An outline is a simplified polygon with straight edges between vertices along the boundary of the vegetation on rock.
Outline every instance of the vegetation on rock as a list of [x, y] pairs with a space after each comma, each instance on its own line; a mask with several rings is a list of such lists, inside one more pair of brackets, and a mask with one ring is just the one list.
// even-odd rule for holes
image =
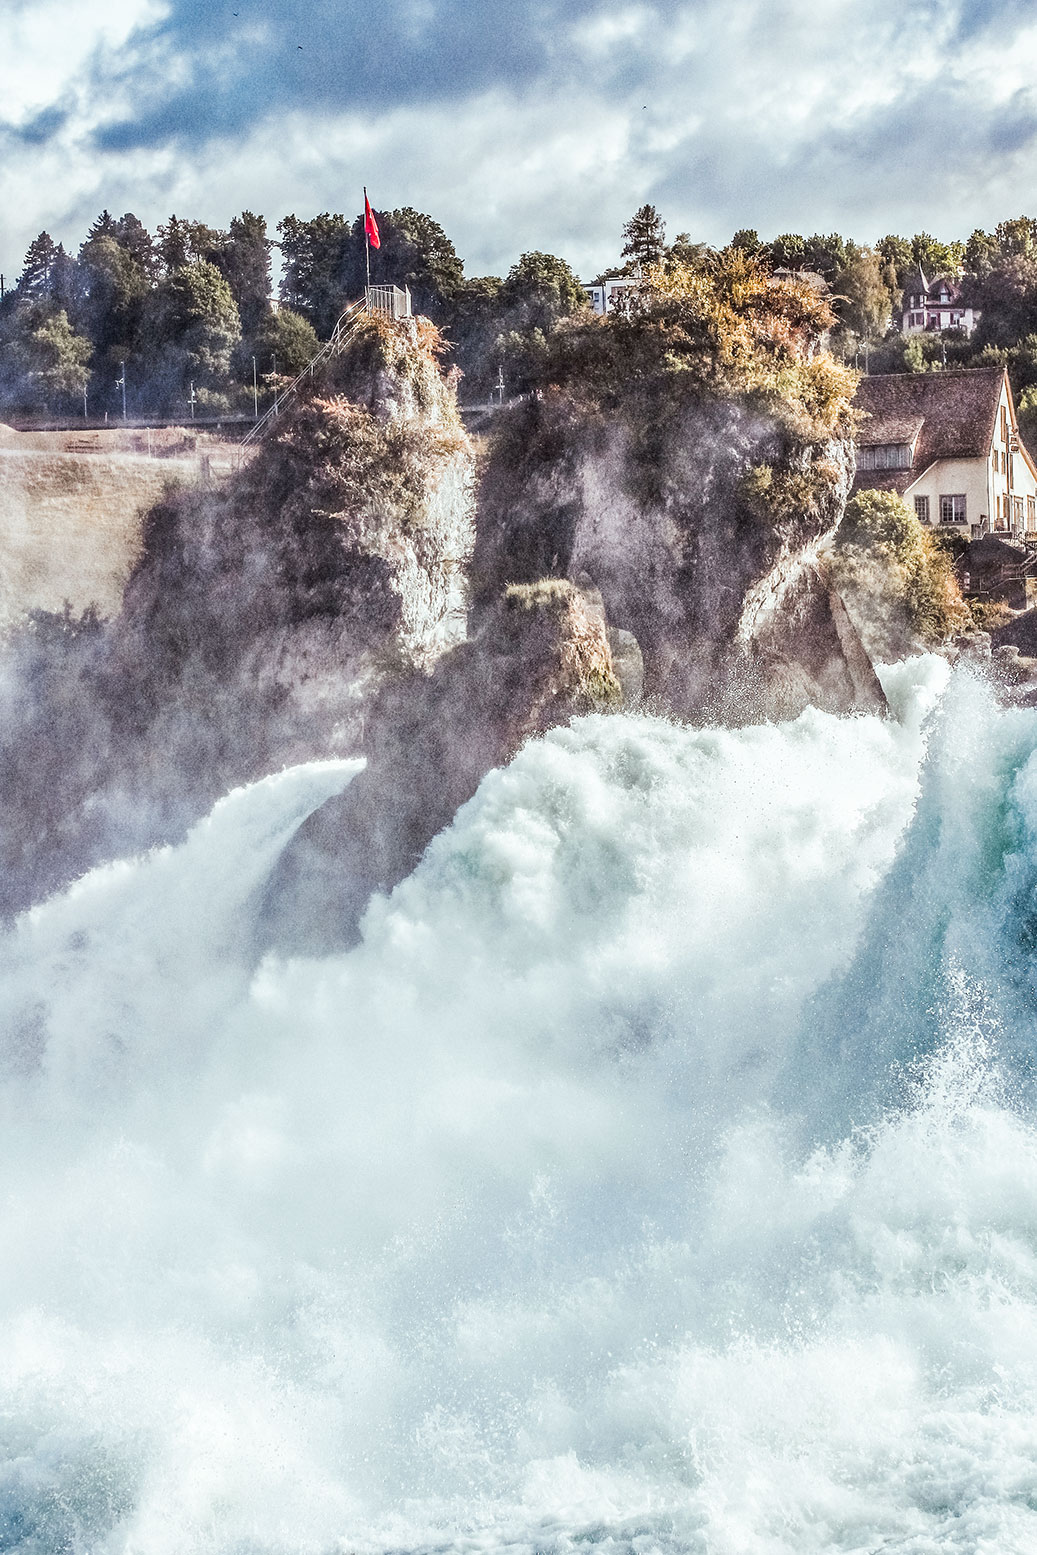
[[930, 529], [920, 523], [899, 494], [865, 489], [851, 498], [833, 544], [833, 572], [836, 583], [849, 602], [873, 656], [897, 658], [913, 644], [934, 647], [973, 625], [972, 614], [961, 596], [950, 551]]

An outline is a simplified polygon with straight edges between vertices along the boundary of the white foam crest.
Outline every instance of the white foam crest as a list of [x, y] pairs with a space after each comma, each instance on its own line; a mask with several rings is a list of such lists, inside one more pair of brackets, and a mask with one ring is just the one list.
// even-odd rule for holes
[[[1025, 965], [1010, 975], [989, 952], [1010, 905], [1026, 895], [1037, 827], [1037, 716], [1003, 713], [933, 660], [883, 672], [898, 721], [805, 715], [793, 725], [693, 731], [648, 718], [588, 718], [528, 746], [507, 770], [491, 774], [409, 880], [368, 909], [362, 943], [350, 954], [251, 967], [250, 903], [288, 835], [351, 766], [318, 763], [231, 795], [183, 846], [97, 872], [19, 924], [4, 946], [7, 1077], [0, 1092], [0, 1547], [110, 1554], [433, 1549], [800, 1554], [1031, 1548], [1037, 1535], [1037, 1139], [1014, 1055]], [[847, 1066], [826, 982], [869, 975], [871, 1004], [892, 1009], [898, 975], [922, 963], [933, 925], [895, 917], [938, 854], [946, 893], [937, 969], [922, 989], [899, 982], [917, 1042], [862, 1042]], [[896, 1092], [885, 1113], [816, 1144], [811, 1103], [825, 1065], [851, 1067], [863, 1095], [870, 1074]], [[875, 953], [876, 914], [904, 947], [890, 984]], [[967, 786], [995, 809], [960, 838]], [[964, 723], [962, 748], [948, 737], [947, 709]]]

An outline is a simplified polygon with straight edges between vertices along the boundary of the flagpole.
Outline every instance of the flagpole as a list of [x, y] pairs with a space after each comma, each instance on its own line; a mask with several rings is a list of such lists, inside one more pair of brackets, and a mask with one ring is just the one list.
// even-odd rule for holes
[[370, 241], [368, 229], [368, 224], [366, 215], [368, 204], [366, 185], [364, 187], [365, 209], [365, 219], [364, 223], [365, 233], [366, 260], [367, 280], [367, 288], [370, 289]]

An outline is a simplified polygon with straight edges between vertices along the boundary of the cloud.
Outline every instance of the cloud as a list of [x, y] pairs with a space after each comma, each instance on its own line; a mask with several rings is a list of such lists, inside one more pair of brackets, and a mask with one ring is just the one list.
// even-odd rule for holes
[[442, 222], [473, 273], [506, 269], [525, 248], [559, 251], [589, 275], [616, 256], [622, 222], [646, 199], [659, 205], [671, 231], [720, 242], [739, 226], [763, 233], [838, 229], [866, 240], [892, 229], [958, 235], [1020, 211], [1037, 173], [1037, 25], [1023, 0], [812, 0], [523, 0], [491, 10], [473, 0], [388, 0], [376, 10], [349, 0], [107, 0], [102, 23], [76, 0], [22, 0], [14, 6], [0, 79], [0, 196], [11, 244], [0, 265], [14, 269], [28, 241], [43, 226], [74, 243], [100, 208], [132, 209], [153, 226], [173, 210], [221, 225], [242, 207], [264, 211], [273, 223], [286, 212], [357, 211], [363, 182], [381, 206], [412, 204]]

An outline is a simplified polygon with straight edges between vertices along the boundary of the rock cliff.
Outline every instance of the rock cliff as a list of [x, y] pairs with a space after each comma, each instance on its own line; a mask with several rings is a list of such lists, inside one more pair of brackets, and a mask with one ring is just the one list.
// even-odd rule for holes
[[854, 473], [851, 402], [854, 378], [817, 350], [807, 317], [780, 347], [766, 335], [776, 313], [791, 303], [781, 286], [758, 278], [756, 337], [730, 363], [701, 339], [700, 318], [717, 299], [661, 294], [638, 317], [583, 324], [558, 337], [542, 390], [514, 412], [495, 444], [481, 495], [474, 567], [477, 611], [513, 581], [586, 576], [601, 591], [610, 627], [634, 634], [644, 658], [645, 694], [682, 716], [788, 717], [810, 703], [840, 712], [882, 705], [877, 682], [863, 672], [859, 647], [844, 612], [833, 615], [830, 586], [821, 556], [842, 515]]
[[9, 656], [12, 708], [0, 756], [9, 804], [8, 823], [0, 843], [6, 870], [0, 905], [18, 908], [103, 857], [174, 837], [228, 788], [300, 759], [354, 752], [362, 746], [369, 707], [388, 680], [426, 670], [465, 636], [469, 560], [474, 539], [474, 457], [457, 412], [454, 384], [438, 369], [438, 335], [420, 320], [396, 325], [371, 317], [302, 400], [287, 409], [251, 462], [219, 486], [175, 492], [149, 512], [119, 618], [84, 633], [44, 622], [17, 635]]

